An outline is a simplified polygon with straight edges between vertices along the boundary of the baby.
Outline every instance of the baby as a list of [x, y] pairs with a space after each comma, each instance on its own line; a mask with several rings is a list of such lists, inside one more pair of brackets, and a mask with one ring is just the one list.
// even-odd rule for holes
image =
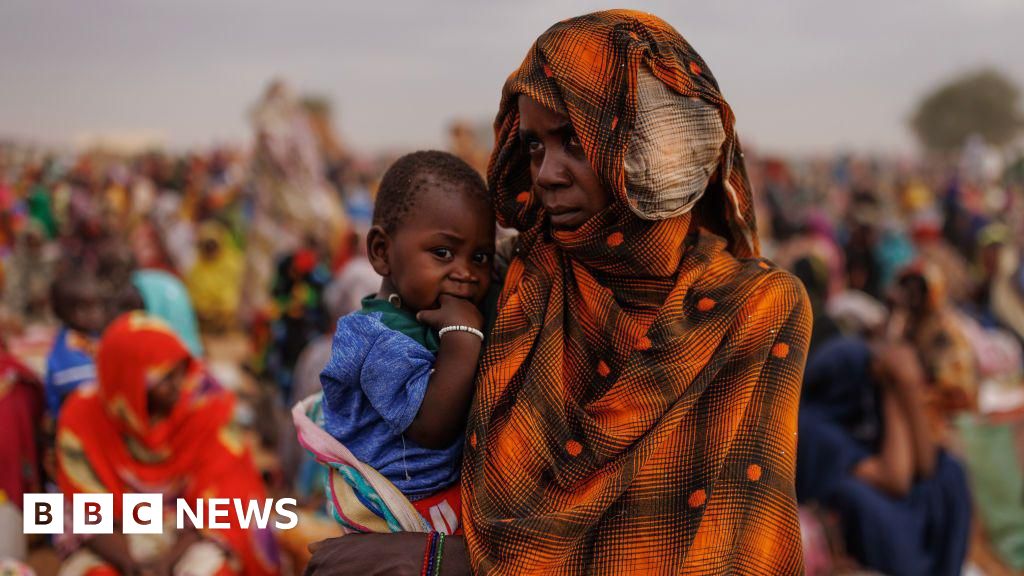
[[479, 308], [490, 288], [495, 242], [495, 217], [482, 179], [471, 167], [451, 154], [426, 150], [401, 157], [384, 174], [374, 206], [373, 225], [366, 238], [369, 261], [382, 279], [378, 293], [363, 299], [361, 309], [338, 320], [330, 361], [322, 373], [324, 429], [357, 457], [387, 478], [415, 505], [454, 487], [459, 477], [463, 431], [473, 391], [473, 383], [483, 341], [484, 318]]

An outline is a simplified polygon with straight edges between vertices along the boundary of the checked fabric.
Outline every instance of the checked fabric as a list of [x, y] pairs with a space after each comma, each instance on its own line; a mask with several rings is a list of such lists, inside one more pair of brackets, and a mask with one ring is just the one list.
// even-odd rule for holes
[[[794, 489], [797, 411], [811, 321], [807, 296], [795, 278], [759, 257], [750, 190], [735, 134], [733, 116], [706, 64], [675, 30], [658, 18], [639, 12], [609, 10], [563, 21], [544, 33], [506, 83], [495, 127], [497, 140], [487, 176], [501, 223], [520, 230], [517, 253], [510, 264], [496, 323], [483, 359], [468, 427], [462, 482], [465, 530], [473, 569], [478, 573], [643, 574], [789, 574], [802, 572], [801, 542]], [[715, 106], [721, 122], [701, 122], [724, 133], [717, 169], [692, 210], [665, 218], [640, 217], [623, 166], [637, 120], [637, 78], [641, 65], [677, 94]], [[532, 192], [528, 155], [518, 139], [517, 97], [522, 93], [569, 117], [592, 166], [615, 197], [615, 203], [573, 232], [548, 230], [542, 207]]]

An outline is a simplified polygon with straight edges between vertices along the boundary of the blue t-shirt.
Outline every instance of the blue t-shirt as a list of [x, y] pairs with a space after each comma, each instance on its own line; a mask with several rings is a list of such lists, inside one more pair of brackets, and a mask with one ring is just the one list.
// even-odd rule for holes
[[93, 356], [94, 340], [76, 331], [64, 327], [59, 331], [47, 360], [47, 367], [45, 381], [45, 392], [48, 409], [55, 419], [65, 398], [81, 385], [95, 381], [96, 373]]
[[436, 358], [435, 353], [437, 338], [429, 329], [418, 324], [410, 314], [396, 309], [383, 301], [366, 299], [362, 311], [340, 318], [333, 341], [331, 357], [322, 373], [324, 422], [326, 431], [350, 449], [354, 455], [374, 468], [387, 478], [411, 500], [423, 498], [450, 486], [458, 481], [463, 441], [461, 437], [451, 446], [442, 450], [427, 449], [402, 436], [419, 411]]

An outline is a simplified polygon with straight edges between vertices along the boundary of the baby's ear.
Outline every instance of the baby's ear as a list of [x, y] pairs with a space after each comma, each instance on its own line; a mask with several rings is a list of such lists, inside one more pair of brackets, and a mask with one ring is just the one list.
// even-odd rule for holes
[[390, 257], [391, 239], [387, 232], [379, 225], [375, 225], [369, 231], [366, 238], [368, 258], [375, 272], [382, 277], [390, 276]]

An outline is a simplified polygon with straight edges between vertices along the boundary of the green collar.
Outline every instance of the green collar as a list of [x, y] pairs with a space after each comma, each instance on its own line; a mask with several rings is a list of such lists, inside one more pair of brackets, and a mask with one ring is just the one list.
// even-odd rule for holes
[[361, 301], [362, 307], [359, 313], [364, 314], [380, 314], [380, 320], [387, 327], [408, 336], [426, 348], [432, 353], [436, 354], [439, 347], [439, 338], [435, 330], [418, 322], [413, 314], [407, 310], [397, 308], [387, 301], [369, 295]]

